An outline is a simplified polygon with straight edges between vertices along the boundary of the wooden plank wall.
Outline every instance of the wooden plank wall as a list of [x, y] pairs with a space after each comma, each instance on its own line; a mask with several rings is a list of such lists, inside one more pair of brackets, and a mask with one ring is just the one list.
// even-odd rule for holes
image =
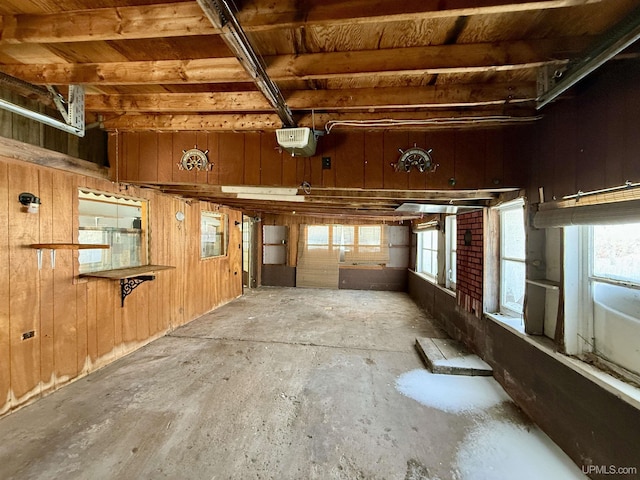
[[535, 161], [532, 165], [528, 196], [533, 203], [538, 201], [538, 188], [543, 187], [546, 201], [575, 194], [580, 190], [584, 192], [622, 185], [627, 181], [640, 182], [640, 110], [640, 63], [636, 60], [619, 60], [610, 63], [581, 84], [574, 97], [568, 100], [559, 101], [544, 110], [545, 116], [537, 126], [535, 132], [536, 138]]
[[[241, 212], [209, 204], [189, 202], [150, 190], [116, 184], [108, 181], [33, 165], [0, 156], [0, 276], [3, 280], [0, 284], [0, 414], [5, 413], [90, 372], [140, 347], [146, 343], [242, 294], [241, 248], [241, 229], [233, 223], [243, 221]], [[78, 187], [123, 194], [149, 200], [150, 263], [175, 266], [176, 270], [159, 271], [155, 281], [143, 283], [129, 295], [121, 309], [119, 282], [105, 279], [78, 279], [78, 251], [57, 250], [55, 269], [52, 269], [49, 251], [44, 251], [42, 269], [38, 271], [36, 251], [26, 246], [33, 243], [77, 242], [78, 222]], [[217, 210], [229, 214], [230, 234], [229, 256], [201, 260], [199, 247], [200, 209]], [[41, 198], [39, 214], [27, 214], [18, 200], [20, 192], [30, 192]], [[177, 211], [185, 212], [185, 220], [181, 223], [174, 217]], [[23, 340], [22, 334], [35, 331], [35, 337]]]
[[[306, 158], [293, 158], [278, 148], [274, 132], [251, 133], [181, 132], [170, 133], [124, 132], [118, 134], [117, 170], [113, 176], [121, 181], [153, 183], [175, 183], [225, 185], [298, 186], [305, 180], [315, 187], [387, 189], [465, 189], [525, 186], [531, 150], [524, 141], [533, 125], [524, 125], [490, 129], [419, 131], [335, 131], [320, 138], [315, 156]], [[404, 150], [415, 145], [426, 149], [433, 148], [433, 160], [440, 165], [436, 172], [424, 175], [414, 170], [409, 173], [395, 172], [391, 164], [398, 161], [400, 148]], [[177, 169], [183, 151], [195, 147], [208, 151], [208, 158], [214, 165], [210, 172], [184, 171]], [[331, 169], [322, 170], [322, 157], [331, 157]], [[450, 178], [456, 178], [455, 186], [450, 185]]]

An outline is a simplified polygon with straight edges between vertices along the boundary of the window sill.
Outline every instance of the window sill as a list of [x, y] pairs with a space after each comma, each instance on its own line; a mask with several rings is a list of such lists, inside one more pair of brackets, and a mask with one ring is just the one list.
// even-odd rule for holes
[[640, 410], [640, 389], [621, 380], [602, 370], [579, 359], [557, 352], [552, 341], [544, 337], [532, 335], [528, 335], [524, 333], [524, 325], [521, 329], [515, 322], [515, 321], [524, 323], [520, 319], [499, 314], [494, 314], [484, 313], [486, 317], [520, 337], [527, 342], [574, 371], [593, 382], [603, 389], [624, 401], [635, 408]]
[[486, 313], [485, 311], [484, 315], [495, 322], [505, 326], [510, 330], [515, 333], [525, 335], [524, 322], [523, 318], [504, 314], [500, 313]]
[[427, 281], [444, 292], [455, 298], [457, 297], [456, 291], [451, 289], [447, 288], [443, 285], [436, 283], [435, 279], [424, 274], [411, 269], [409, 269], [410, 272]]

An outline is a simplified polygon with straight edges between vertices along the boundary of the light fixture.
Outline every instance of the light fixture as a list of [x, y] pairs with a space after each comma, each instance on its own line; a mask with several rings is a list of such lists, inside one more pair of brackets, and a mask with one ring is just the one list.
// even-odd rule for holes
[[39, 198], [33, 194], [28, 192], [24, 192], [18, 195], [18, 199], [21, 204], [26, 207], [26, 211], [29, 213], [38, 213], [40, 204], [41, 203]]

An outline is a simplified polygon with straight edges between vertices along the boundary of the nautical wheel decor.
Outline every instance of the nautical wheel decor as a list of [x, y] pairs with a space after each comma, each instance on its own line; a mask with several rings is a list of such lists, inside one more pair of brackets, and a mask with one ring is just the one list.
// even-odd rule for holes
[[429, 173], [434, 172], [439, 165], [433, 162], [431, 155], [432, 149], [426, 150], [415, 145], [407, 150], [398, 149], [401, 155], [397, 162], [391, 164], [397, 172], [410, 172], [412, 168], [416, 168], [421, 173]]
[[203, 151], [198, 149], [196, 146], [193, 149], [183, 150], [183, 154], [179, 163], [177, 164], [180, 170], [185, 170], [189, 171], [195, 168], [196, 170], [205, 171], [211, 170], [213, 163], [209, 162], [207, 155], [208, 150]]

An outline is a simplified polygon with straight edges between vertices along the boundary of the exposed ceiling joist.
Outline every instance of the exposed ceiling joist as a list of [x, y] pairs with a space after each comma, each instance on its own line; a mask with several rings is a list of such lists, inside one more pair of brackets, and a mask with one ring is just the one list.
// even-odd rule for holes
[[[502, 71], [532, 68], [551, 63], [557, 67], [569, 61], [570, 56], [584, 49], [592, 41], [590, 37], [578, 37], [527, 41], [450, 45], [344, 52], [330, 52], [310, 54], [270, 56], [264, 58], [268, 76], [275, 81], [282, 81], [338, 78], [345, 79], [366, 77], [374, 73], [378, 76], [387, 75], [434, 75], [481, 72], [487, 70]], [[3, 66], [2, 70], [9, 75], [17, 76], [33, 84], [64, 84], [68, 83], [92, 85], [181, 84], [214, 83], [235, 83], [251, 81], [251, 77], [234, 58], [209, 58], [204, 59], [72, 64], [16, 64]]]
[[[72, 16], [67, 13], [5, 15], [2, 19], [3, 29], [0, 44], [78, 42], [120, 40], [219, 34], [220, 29], [210, 22], [199, 6], [191, 1], [176, 3], [117, 7], [75, 11]], [[236, 16], [246, 32], [266, 31], [310, 25], [364, 24], [412, 20], [531, 11], [568, 7], [597, 2], [601, 0], [548, 0], [544, 1], [464, 0], [453, 2], [415, 0], [407, 1], [387, 0], [376, 2], [376, 8], [372, 8], [369, 0], [356, 0], [310, 5], [302, 16], [297, 2], [290, 0], [275, 3], [261, 0], [243, 3], [243, 10]]]
[[[326, 126], [328, 122], [346, 122], [345, 125], [337, 125], [337, 131], [344, 127], [349, 129], [365, 127], [369, 129], [385, 129], [390, 127], [382, 122], [378, 127], [373, 121], [389, 120], [389, 122], [402, 122], [405, 129], [431, 129], [442, 128], [443, 123], [457, 121], [469, 128], [475, 125], [480, 126], [502, 125], [508, 123], [532, 122], [536, 119], [534, 107], [524, 108], [525, 107], [497, 105], [483, 108], [465, 109], [442, 109], [420, 112], [325, 113], [305, 114], [298, 118], [298, 125], [311, 128], [318, 126]], [[105, 119], [101, 125], [107, 130], [130, 131], [244, 131], [273, 130], [280, 127], [281, 122], [276, 114], [253, 113], [251, 114], [167, 114], [161, 115], [127, 114]]]
[[[340, 110], [380, 108], [387, 109], [406, 109], [420, 107], [451, 107], [505, 104], [516, 102], [531, 101], [536, 98], [536, 87], [534, 82], [526, 83], [471, 85], [449, 85], [437, 86], [385, 88], [365, 88], [354, 90], [315, 90], [286, 92], [287, 103], [292, 109], [299, 110], [325, 109]], [[259, 92], [231, 92], [227, 93], [180, 93], [125, 95], [87, 95], [86, 105], [88, 109], [97, 112], [182, 112], [190, 110], [197, 110], [201, 112], [228, 112], [233, 111], [256, 112], [265, 112], [270, 110], [270, 106]]]

